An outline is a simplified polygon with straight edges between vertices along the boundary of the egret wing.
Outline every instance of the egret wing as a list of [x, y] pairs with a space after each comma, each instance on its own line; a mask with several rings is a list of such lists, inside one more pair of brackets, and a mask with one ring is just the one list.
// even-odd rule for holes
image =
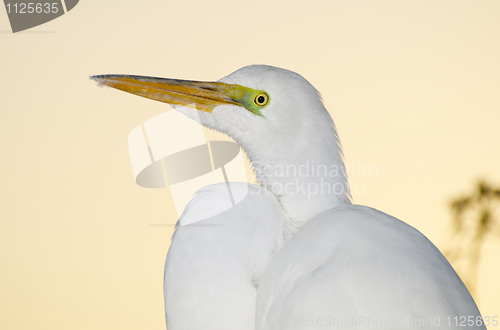
[[169, 330], [187, 329], [224, 330], [255, 330], [256, 288], [269, 259], [280, 247], [282, 243], [284, 218], [277, 199], [263, 188], [245, 183], [222, 183], [201, 188], [187, 206], [179, 221], [170, 246], [165, 266], [164, 291], [167, 325]]
[[464, 317], [475, 320], [472, 329], [485, 329], [480, 319], [480, 314], [469, 292], [447, 260], [427, 238], [414, 228], [395, 218], [371, 208], [357, 205], [346, 205], [331, 209], [317, 216], [306, 224], [271, 260], [263, 276], [258, 294], [257, 311], [257, 329], [317, 329], [328, 328], [369, 329], [449, 329], [462, 328], [455, 323], [455, 317]]

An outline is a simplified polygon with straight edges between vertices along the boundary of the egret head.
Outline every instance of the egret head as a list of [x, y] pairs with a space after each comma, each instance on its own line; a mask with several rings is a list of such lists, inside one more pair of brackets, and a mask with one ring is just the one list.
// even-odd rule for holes
[[319, 93], [306, 79], [294, 72], [274, 67], [261, 65], [252, 65], [240, 69], [216, 82], [203, 82], [127, 75], [105, 75], [91, 77], [102, 84], [144, 97], [171, 104], [176, 109], [205, 126], [227, 134], [240, 144], [251, 155], [263, 150], [262, 146], [270, 144], [285, 148], [288, 154], [304, 143], [304, 138], [311, 143], [315, 136], [314, 132], [333, 129], [333, 122], [324, 107]]
[[[296, 73], [286, 70], [268, 66], [255, 65], [245, 67], [221, 79], [220, 82], [233, 86], [243, 86], [253, 91], [254, 98], [250, 98], [252, 105], [258, 112], [247, 106], [228, 104], [219, 105], [213, 109], [211, 113], [200, 113], [200, 119], [202, 124], [226, 133], [242, 145], [244, 149], [251, 153], [262, 151], [266, 145], [286, 148], [289, 152], [293, 152], [294, 145], [303, 143], [306, 134], [314, 132], [310, 129], [326, 119], [331, 126], [332, 122], [322, 103], [319, 93], [306, 79]], [[181, 110], [188, 114], [189, 111]]]
[[[216, 82], [204, 82], [124, 75], [105, 75], [91, 77], [102, 84], [148, 98], [171, 104], [174, 108], [205, 126], [229, 135], [247, 152], [259, 182], [265, 186], [277, 196], [285, 212], [297, 218], [290, 221], [293, 232], [309, 219], [320, 212], [337, 205], [350, 202], [350, 196], [340, 144], [333, 121], [324, 106], [318, 91], [305, 79], [297, 73], [275, 67], [260, 65], [254, 65], [242, 68]], [[303, 175], [298, 171], [306, 165], [307, 174]], [[303, 189], [304, 185], [311, 187], [312, 193]], [[321, 176], [314, 170], [321, 167]]]

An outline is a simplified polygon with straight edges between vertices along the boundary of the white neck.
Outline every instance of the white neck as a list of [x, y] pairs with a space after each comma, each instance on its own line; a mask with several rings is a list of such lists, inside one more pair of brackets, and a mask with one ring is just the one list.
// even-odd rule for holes
[[[218, 106], [210, 113], [187, 108], [178, 108], [178, 110], [208, 127], [223, 132], [231, 137], [247, 152], [259, 183], [274, 193], [281, 205], [286, 217], [284, 235], [286, 239], [291, 238], [308, 221], [320, 213], [341, 204], [350, 203], [351, 198], [340, 143], [335, 126], [316, 89], [303, 78], [291, 72], [275, 68], [258, 66], [246, 68], [254, 74], [258, 83], [249, 87], [266, 90], [271, 96], [272, 100], [269, 106], [263, 110], [264, 118], [256, 115], [241, 107], [235, 106]], [[220, 80], [225, 83], [247, 85], [244, 69]]]
[[[340, 143], [332, 120], [327, 113], [327, 117], [323, 122], [304, 131], [291, 133], [285, 138], [276, 139], [265, 148], [259, 148], [259, 143], [254, 142], [246, 146], [244, 141], [240, 142], [250, 158], [258, 182], [274, 193], [281, 205], [286, 218], [284, 232], [285, 239], [289, 239], [302, 228], [304, 224], [318, 214], [331, 208], [342, 204], [351, 203], [351, 197]], [[261, 143], [270, 143], [263, 140]]]

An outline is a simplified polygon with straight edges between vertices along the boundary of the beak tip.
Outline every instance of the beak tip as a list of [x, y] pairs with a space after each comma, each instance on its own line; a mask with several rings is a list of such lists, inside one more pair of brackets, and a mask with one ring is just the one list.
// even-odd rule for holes
[[101, 87], [105, 85], [105, 77], [102, 75], [93, 75], [95, 76], [90, 76], [90, 79], [96, 81], [98, 83], [98, 87]]

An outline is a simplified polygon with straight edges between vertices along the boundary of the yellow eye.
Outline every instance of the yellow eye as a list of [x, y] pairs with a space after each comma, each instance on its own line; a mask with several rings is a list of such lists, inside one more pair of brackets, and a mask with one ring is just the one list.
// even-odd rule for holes
[[260, 93], [258, 94], [257, 94], [254, 100], [254, 103], [257, 105], [262, 107], [263, 106], [267, 105], [269, 101], [269, 96], [265, 93]]

